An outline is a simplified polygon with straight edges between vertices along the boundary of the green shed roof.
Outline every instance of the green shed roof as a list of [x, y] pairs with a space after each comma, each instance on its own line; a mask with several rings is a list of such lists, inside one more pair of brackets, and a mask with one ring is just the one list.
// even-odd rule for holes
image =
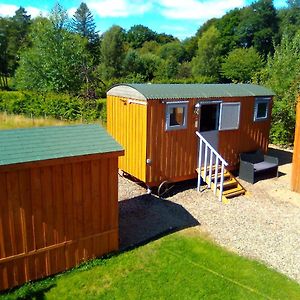
[[251, 96], [271, 96], [276, 95], [272, 91], [262, 86], [251, 84], [120, 84], [112, 87], [106, 94], [110, 95], [130, 97], [141, 100], [160, 99], [177, 99], [200, 98], [236, 97]]
[[36, 128], [9, 130], [4, 130], [0, 131], [0, 166], [5, 165], [46, 160], [50, 159], [72, 157], [93, 154], [97, 154], [120, 151], [124, 149], [99, 125], [73, 125], [69, 126], [41, 127]]

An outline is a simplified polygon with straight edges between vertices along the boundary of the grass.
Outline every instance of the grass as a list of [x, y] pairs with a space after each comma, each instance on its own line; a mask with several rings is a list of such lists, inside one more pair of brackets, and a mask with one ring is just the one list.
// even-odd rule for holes
[[7, 294], [0, 295], [0, 299], [26, 299], [35, 297], [49, 299], [170, 299], [292, 299], [300, 299], [300, 285], [293, 281], [258, 262], [241, 257], [218, 246], [205, 237], [193, 234], [186, 234], [191, 230], [173, 234], [130, 251], [104, 259], [97, 259], [63, 274], [35, 283], [27, 284], [22, 287]]
[[20, 115], [9, 115], [5, 113], [0, 113], [0, 130], [6, 129], [25, 128], [31, 127], [50, 126], [62, 126], [68, 124], [75, 124], [80, 122], [71, 122], [63, 121], [51, 118], [30, 118]]

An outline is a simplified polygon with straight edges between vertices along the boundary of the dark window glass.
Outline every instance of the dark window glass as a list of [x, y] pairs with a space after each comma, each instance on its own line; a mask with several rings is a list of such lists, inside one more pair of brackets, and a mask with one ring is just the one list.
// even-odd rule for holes
[[257, 104], [257, 110], [256, 117], [257, 119], [266, 118], [267, 116], [267, 108], [268, 104], [266, 102], [262, 102]]

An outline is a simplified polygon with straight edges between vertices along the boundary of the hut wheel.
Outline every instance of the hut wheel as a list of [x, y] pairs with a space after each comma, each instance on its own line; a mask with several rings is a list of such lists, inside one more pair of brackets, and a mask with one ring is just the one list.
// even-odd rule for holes
[[168, 181], [164, 181], [159, 185], [158, 190], [157, 192], [159, 197], [161, 197], [167, 193], [169, 191], [170, 187], [170, 183]]

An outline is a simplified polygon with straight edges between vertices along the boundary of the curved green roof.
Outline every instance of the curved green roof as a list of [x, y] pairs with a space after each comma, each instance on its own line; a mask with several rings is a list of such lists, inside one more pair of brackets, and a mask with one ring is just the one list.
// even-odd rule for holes
[[74, 125], [70, 126], [62, 126], [42, 127], [21, 129], [9, 130], [0, 130], [0, 165], [8, 165], [12, 164], [38, 161], [58, 158], [62, 158], [86, 155], [122, 151], [122, 147], [107, 133], [105, 129], [98, 125]]
[[259, 96], [275, 96], [274, 92], [262, 86], [251, 84], [118, 84], [109, 89], [107, 94], [110, 95], [130, 97], [141, 100], [162, 99], [172, 99], [205, 98], [232, 97]]

